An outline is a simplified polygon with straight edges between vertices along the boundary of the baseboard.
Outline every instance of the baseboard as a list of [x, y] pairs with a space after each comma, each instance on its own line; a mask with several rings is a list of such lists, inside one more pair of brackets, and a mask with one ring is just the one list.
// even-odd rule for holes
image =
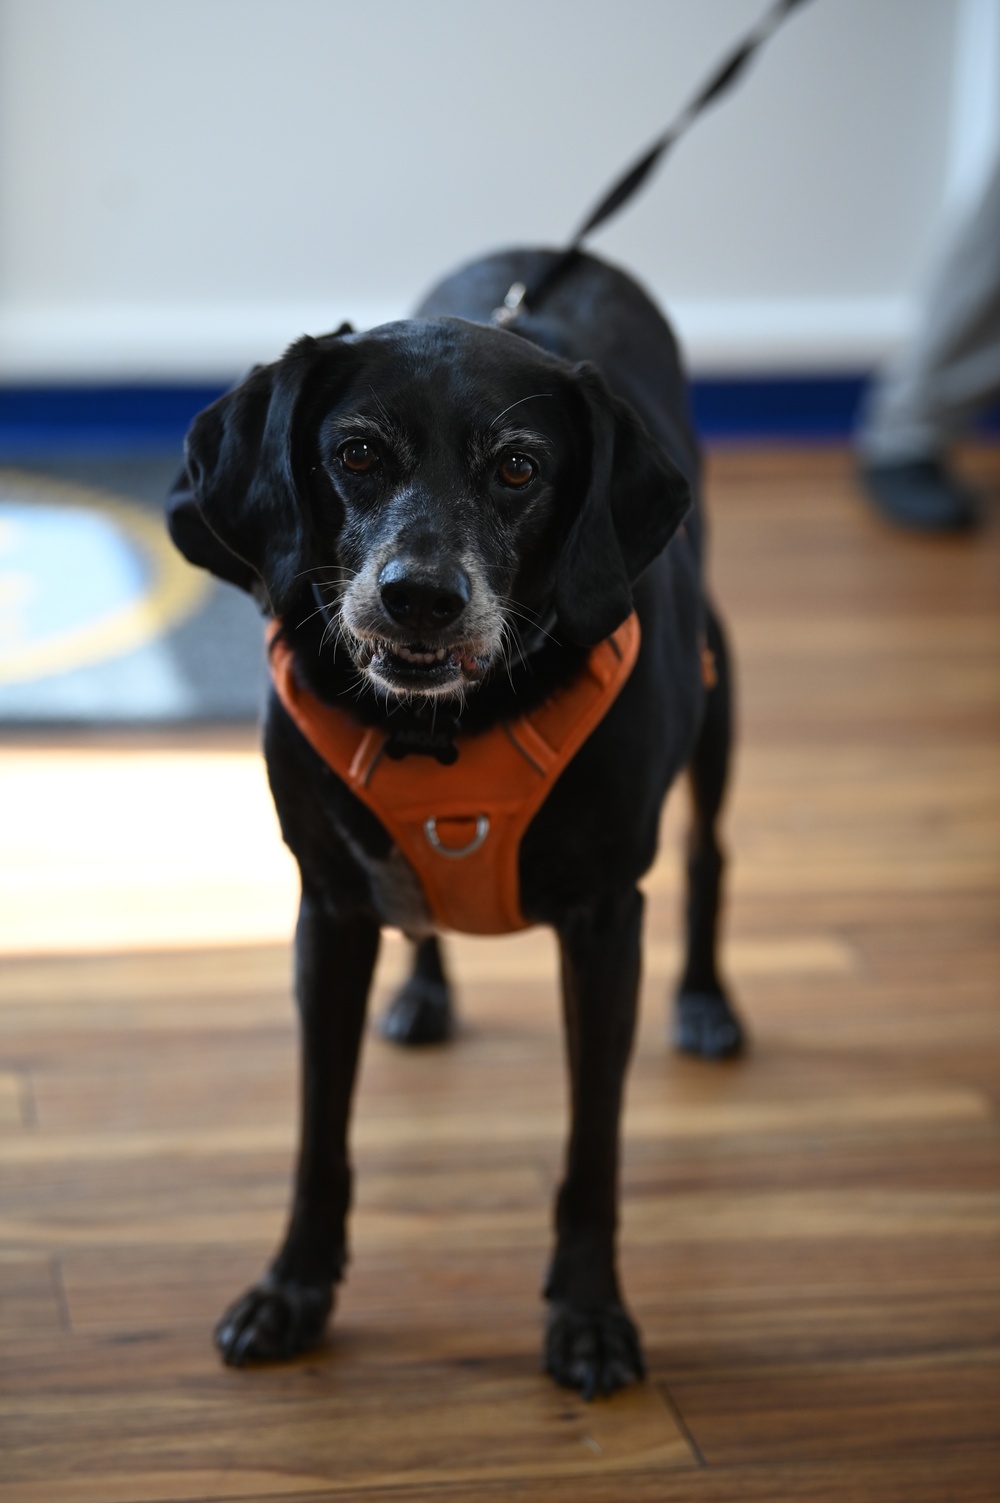
[[[345, 316], [362, 329], [402, 315], [406, 309], [390, 305], [355, 307], [334, 298], [330, 302], [163, 308], [154, 305], [0, 309], [0, 445], [6, 452], [46, 445], [97, 447], [177, 445], [191, 417], [256, 361], [274, 359], [301, 330], [335, 328]], [[902, 296], [880, 297], [665, 299], [694, 378], [693, 403], [699, 426], [706, 437], [842, 438], [850, 434], [868, 370], [909, 331], [913, 308]]]
[[[49, 306], [0, 307], [0, 383], [15, 385], [50, 382], [170, 384], [227, 382], [253, 364], [273, 360], [302, 332], [320, 333], [337, 327], [346, 319], [361, 330], [408, 315], [407, 299], [360, 305], [341, 295], [319, 302], [263, 303], [160, 306], [150, 304], [98, 306], [72, 303]], [[697, 377], [827, 372], [845, 374], [873, 367], [912, 330], [913, 302], [902, 295], [675, 298], [652, 278], [648, 290], [668, 312], [680, 338], [689, 370]]]

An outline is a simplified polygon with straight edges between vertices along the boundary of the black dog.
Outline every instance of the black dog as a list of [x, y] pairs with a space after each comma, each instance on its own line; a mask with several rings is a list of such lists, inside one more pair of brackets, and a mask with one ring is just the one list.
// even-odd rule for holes
[[[520, 843], [519, 872], [522, 914], [558, 934], [572, 1082], [572, 1125], [548, 1282], [547, 1370], [561, 1383], [606, 1393], [644, 1374], [638, 1335], [621, 1302], [615, 1256], [618, 1138], [623, 1079], [634, 1031], [643, 902], [636, 884], [654, 860], [662, 800], [678, 772], [690, 769], [695, 813], [688, 865], [687, 955], [674, 1024], [679, 1048], [714, 1058], [738, 1051], [742, 1036], [716, 973], [714, 949], [721, 862], [713, 830], [726, 779], [730, 726], [727, 652], [702, 587], [697, 454], [675, 342], [661, 315], [630, 279], [593, 258], [583, 256], [538, 311], [502, 329], [490, 317], [512, 282], [537, 280], [554, 256], [519, 250], [471, 265], [437, 287], [411, 322], [302, 340], [197, 417], [188, 438], [186, 471], [170, 500], [170, 531], [187, 558], [255, 594], [292, 648], [296, 675], [320, 698], [393, 733], [392, 755], [453, 757], [456, 730], [471, 736], [534, 707], [580, 672], [588, 651], [637, 610], [642, 634], [638, 661], [612, 707], [557, 781]], [[284, 836], [302, 871], [296, 986], [303, 1036], [303, 1132], [289, 1233], [268, 1273], [224, 1314], [215, 1337], [226, 1362], [288, 1357], [319, 1340], [343, 1269], [351, 1178], [346, 1139], [350, 1100], [381, 924], [399, 924], [416, 942], [414, 973], [392, 1005], [383, 1030], [405, 1043], [443, 1037], [451, 1026], [447, 984], [419, 886], [377, 819], [324, 764], [273, 694], [264, 731], [268, 772]]]

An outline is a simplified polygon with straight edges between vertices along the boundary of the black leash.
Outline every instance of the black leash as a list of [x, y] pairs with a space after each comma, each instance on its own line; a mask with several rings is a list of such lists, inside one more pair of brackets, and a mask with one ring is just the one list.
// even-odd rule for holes
[[564, 251], [532, 284], [514, 282], [505, 296], [503, 305], [493, 311], [494, 322], [507, 326], [520, 315], [532, 311], [576, 263], [580, 256], [583, 242], [593, 231], [610, 218], [635, 194], [665, 155], [687, 131], [699, 115], [732, 87], [745, 70], [755, 54], [804, 0], [777, 0], [738, 45], [721, 63], [675, 118], [669, 127], [613, 185], [579, 228]]

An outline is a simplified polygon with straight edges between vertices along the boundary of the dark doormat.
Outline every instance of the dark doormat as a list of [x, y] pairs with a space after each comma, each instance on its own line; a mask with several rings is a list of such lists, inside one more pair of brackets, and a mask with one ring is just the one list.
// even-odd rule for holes
[[264, 676], [261, 617], [253, 602], [239, 591], [189, 566], [171, 545], [163, 520], [163, 501], [178, 466], [177, 452], [167, 454], [19, 456], [16, 466], [0, 464], [0, 725], [132, 725], [255, 719], [262, 703]]

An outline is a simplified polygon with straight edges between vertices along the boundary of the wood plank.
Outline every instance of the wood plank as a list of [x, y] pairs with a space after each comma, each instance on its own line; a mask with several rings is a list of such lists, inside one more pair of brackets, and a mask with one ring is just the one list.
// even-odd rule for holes
[[175, 1496], [187, 1496], [192, 1472], [210, 1494], [238, 1458], [229, 1496], [249, 1496], [320, 1488], [348, 1495], [359, 1487], [388, 1488], [412, 1482], [474, 1484], [483, 1477], [511, 1480], [617, 1474], [644, 1467], [695, 1469], [696, 1460], [667, 1403], [653, 1384], [636, 1387], [613, 1404], [585, 1405], [577, 1396], [561, 1392], [519, 1358], [487, 1357], [470, 1361], [394, 1360], [347, 1339], [358, 1380], [344, 1382], [343, 1362], [326, 1352], [288, 1366], [244, 1374], [221, 1369], [206, 1346], [173, 1337], [114, 1346], [81, 1335], [74, 1344], [86, 1351], [87, 1363], [73, 1362], [73, 1388], [14, 1393], [5, 1405], [8, 1435], [4, 1450], [7, 1497], [32, 1476], [36, 1437], [45, 1435], [48, 1474], [32, 1496], [59, 1498], [143, 1497], [151, 1473], [158, 1488], [170, 1474]]
[[11, 1070], [0, 1070], [0, 1130], [24, 1125], [26, 1116], [33, 1111], [33, 1103], [31, 1099], [30, 1084], [25, 1073]]
[[[792, 1103], [764, 1101], [742, 1104], [727, 1102], [710, 1105], [660, 1103], [626, 1109], [626, 1130], [632, 1142], [647, 1138], [666, 1145], [671, 1139], [744, 1133], [791, 1132], [913, 1122], [924, 1124], [990, 1121], [993, 1107], [983, 1093], [960, 1087], [933, 1091], [891, 1091], [882, 1096], [833, 1097]], [[57, 1134], [44, 1132], [25, 1132], [0, 1140], [0, 1163], [30, 1165], [49, 1163], [144, 1161], [159, 1157], [185, 1160], [274, 1153], [290, 1154], [294, 1145], [294, 1123], [289, 1120], [273, 1125], [192, 1130]], [[509, 1109], [501, 1106], [481, 1111], [439, 1110], [427, 1102], [423, 1110], [386, 1118], [360, 1117], [352, 1136], [357, 1149], [399, 1147], [411, 1139], [418, 1124], [422, 1145], [464, 1143], [552, 1144], [560, 1142], [566, 1126], [565, 1114], [557, 1107], [510, 1116]]]
[[911, 1358], [899, 1366], [852, 1363], [850, 1372], [820, 1373], [808, 1370], [776, 1374], [754, 1373], [751, 1381], [714, 1377], [710, 1383], [675, 1382], [670, 1389], [709, 1466], [780, 1460], [830, 1459], [889, 1453], [933, 1456], [943, 1448], [995, 1445], [1000, 1407], [1000, 1364], [995, 1349], [989, 1361], [952, 1361], [922, 1368]]
[[[694, 1473], [637, 1472], [611, 1480], [579, 1477], [573, 1479], [573, 1503], [772, 1503], [781, 1498], [800, 1503], [920, 1503], [995, 1503], [998, 1460], [995, 1452], [970, 1450], [953, 1456], [894, 1457], [890, 1462], [861, 1457], [842, 1463], [791, 1464], [702, 1469]], [[462, 1503], [469, 1497], [463, 1485], [438, 1484], [431, 1490], [419, 1485], [392, 1490], [393, 1503]], [[520, 1487], [478, 1480], [475, 1495], [477, 1503], [493, 1503], [528, 1496]], [[565, 1503], [568, 1495], [564, 1482], [534, 1483], [529, 1494], [534, 1503]], [[321, 1503], [335, 1494], [309, 1494], [309, 1503]]]
[[49, 1255], [24, 1252], [6, 1247], [0, 1249], [0, 1331], [5, 1339], [15, 1334], [26, 1336], [34, 1332], [58, 1331], [68, 1320], [61, 1270], [56, 1260]]

